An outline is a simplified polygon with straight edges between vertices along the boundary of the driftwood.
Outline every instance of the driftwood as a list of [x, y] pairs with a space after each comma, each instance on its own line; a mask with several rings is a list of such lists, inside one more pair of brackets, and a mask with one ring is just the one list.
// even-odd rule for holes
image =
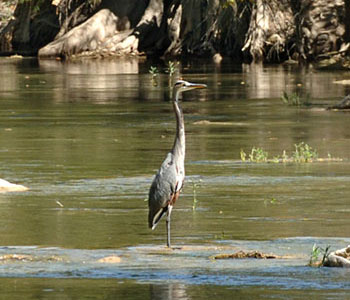
[[331, 252], [325, 259], [323, 266], [328, 267], [337, 267], [350, 268], [350, 245], [346, 246], [348, 247], [342, 249]]

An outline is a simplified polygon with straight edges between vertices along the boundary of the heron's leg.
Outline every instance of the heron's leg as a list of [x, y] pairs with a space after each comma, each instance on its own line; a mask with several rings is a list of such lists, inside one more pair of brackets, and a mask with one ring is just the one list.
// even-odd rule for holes
[[167, 235], [167, 245], [170, 249], [171, 246], [170, 239], [170, 225], [171, 217], [171, 213], [173, 206], [171, 205], [169, 205], [168, 208], [166, 221]]

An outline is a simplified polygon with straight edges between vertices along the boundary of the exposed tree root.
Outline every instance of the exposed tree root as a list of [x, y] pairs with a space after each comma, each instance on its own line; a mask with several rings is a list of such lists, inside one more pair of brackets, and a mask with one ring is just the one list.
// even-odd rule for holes
[[[13, 18], [0, 33], [0, 52], [21, 53], [39, 50], [39, 57], [77, 57], [82, 56], [99, 57], [125, 55], [147, 54], [161, 56], [165, 55], [174, 56], [185, 54], [200, 56], [209, 55], [218, 57], [229, 56], [242, 59], [248, 58], [257, 61], [262, 60], [271, 62], [282, 61], [291, 58], [295, 60], [313, 60], [328, 59], [331, 53], [336, 53], [342, 56], [339, 60], [326, 62], [326, 66], [342, 64], [342, 57], [350, 52], [349, 41], [350, 33], [346, 33], [346, 28], [350, 29], [350, 5], [345, 6], [345, 0], [282, 0], [230, 1], [208, 0], [117, 0], [96, 0], [92, 1], [74, 0], [54, 0], [52, 1], [19, 1]], [[220, 62], [221, 58], [214, 61]]]
[[285, 0], [281, 1], [256, 0], [256, 4], [253, 8], [250, 24], [245, 43], [242, 49], [243, 52], [248, 51], [255, 61], [261, 60], [265, 58], [268, 60], [279, 60], [281, 55], [286, 53], [288, 47], [288, 43], [292, 38], [295, 33], [294, 19], [292, 10], [289, 1]]
[[106, 9], [102, 9], [82, 24], [74, 28], [64, 35], [40, 49], [38, 55], [41, 57], [68, 56], [88, 50], [96, 50], [99, 44], [114, 33], [116, 29], [116, 24], [117, 18], [112, 12]]
[[39, 50], [39, 57], [49, 57], [62, 56], [66, 57], [77, 56], [108, 56], [130, 54], [138, 54], [139, 42], [147, 43], [149, 39], [155, 38], [150, 34], [155, 27], [159, 28], [163, 17], [163, 1], [159, 0], [151, 0], [142, 17], [134, 29], [130, 29], [130, 23], [127, 17], [118, 17], [111, 10], [106, 8], [100, 10], [90, 18], [78, 26], [72, 29], [63, 35], [59, 34], [59, 38]]

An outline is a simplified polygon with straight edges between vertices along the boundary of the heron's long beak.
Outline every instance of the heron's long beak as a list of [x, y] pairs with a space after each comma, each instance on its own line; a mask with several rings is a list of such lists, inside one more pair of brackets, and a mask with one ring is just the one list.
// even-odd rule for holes
[[203, 84], [193, 83], [189, 83], [189, 87], [193, 88], [197, 88], [195, 89], [200, 88], [198, 89], [203, 88], [207, 88], [207, 85]]

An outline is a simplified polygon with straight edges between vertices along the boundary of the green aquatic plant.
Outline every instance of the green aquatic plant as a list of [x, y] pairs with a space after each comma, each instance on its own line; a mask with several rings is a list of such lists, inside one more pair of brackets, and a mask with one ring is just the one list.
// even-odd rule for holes
[[281, 203], [275, 198], [273, 197], [270, 199], [265, 199], [264, 202], [264, 206], [267, 207], [269, 205], [277, 205]]
[[246, 157], [247, 155], [242, 148], [240, 151], [240, 155], [241, 159], [243, 162], [246, 161]]
[[165, 68], [165, 72], [169, 74], [169, 76], [171, 76], [175, 73], [177, 69], [177, 65], [178, 63], [176, 62], [168, 61], [168, 64], [166, 70]]
[[158, 67], [151, 66], [149, 70], [149, 72], [153, 77], [157, 76], [159, 72], [157, 68]]
[[315, 161], [321, 162], [328, 161], [343, 161], [339, 158], [333, 158], [328, 152], [327, 158], [319, 158], [317, 151], [307, 144], [303, 142], [294, 145], [295, 149], [289, 157], [287, 153], [284, 149], [281, 156], [275, 156], [270, 160], [268, 156], [268, 152], [261, 148], [257, 147], [253, 147], [250, 153], [248, 155], [242, 148], [240, 151], [240, 157], [242, 162], [246, 162], [245, 161], [258, 163], [262, 162], [275, 163], [307, 163]]
[[197, 190], [200, 186], [202, 181], [200, 178], [199, 180], [195, 181], [197, 180], [190, 180], [190, 181], [192, 185], [193, 198], [192, 209], [194, 211], [196, 210], [198, 201], [197, 196]]
[[[253, 147], [251, 150], [251, 152], [247, 155], [243, 149], [240, 150], [240, 156], [242, 161], [257, 162], [267, 162], [268, 160], [268, 153], [261, 148], [257, 147], [258, 148]], [[247, 158], [248, 156], [248, 160]]]
[[317, 159], [318, 157], [317, 151], [307, 144], [306, 144], [303, 142], [293, 145], [295, 146], [295, 150], [293, 153], [293, 158], [294, 162], [302, 163], [305, 162], [312, 162], [312, 161]]
[[287, 94], [287, 93], [288, 92], [284, 91], [282, 96], [281, 97], [282, 102], [290, 106], [301, 106], [302, 103], [299, 95], [296, 93]]
[[[314, 244], [310, 255], [309, 264], [307, 265], [315, 267], [319, 267], [323, 266], [325, 261], [329, 255], [330, 253], [330, 245], [327, 245], [326, 248], [322, 248]], [[322, 255], [322, 259], [320, 260], [319, 261], [319, 256]]]
[[302, 99], [299, 94], [298, 94], [295, 92], [289, 94], [285, 91], [284, 91], [281, 97], [282, 102], [289, 106], [298, 106], [296, 107], [305, 106], [309, 106], [310, 104], [310, 95], [306, 95], [305, 99], [303, 101]]
[[263, 149], [258, 147], [258, 148], [253, 147], [250, 154], [249, 155], [249, 160], [252, 162], [267, 162], [268, 158], [268, 152], [264, 151]]
[[219, 239], [224, 240], [225, 238], [225, 232], [223, 231], [222, 230], [221, 235], [217, 235], [217, 233], [214, 237], [215, 239]]

